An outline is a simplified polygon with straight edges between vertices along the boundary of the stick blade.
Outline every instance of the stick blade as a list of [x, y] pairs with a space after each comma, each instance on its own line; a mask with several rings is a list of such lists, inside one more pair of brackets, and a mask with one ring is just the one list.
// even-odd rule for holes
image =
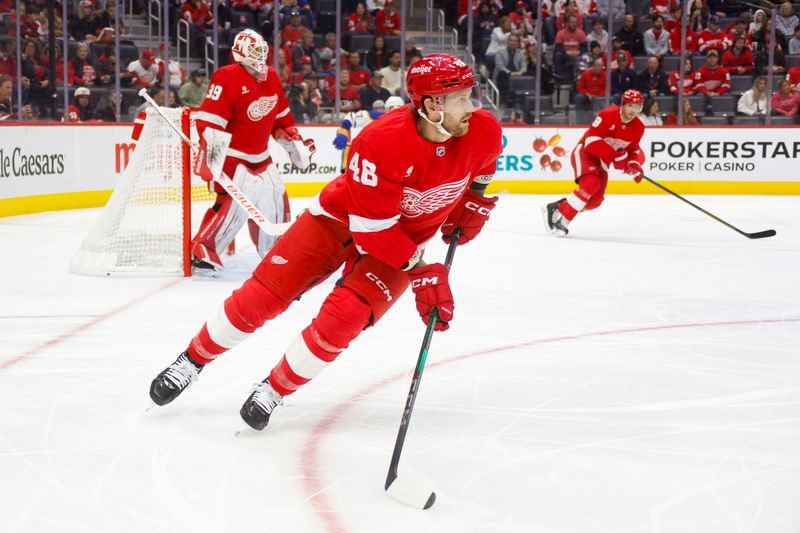
[[418, 509], [426, 510], [433, 506], [436, 498], [432, 483], [420, 477], [415, 476], [411, 477], [397, 477], [386, 487], [386, 491], [391, 497], [400, 502]]
[[772, 237], [776, 235], [776, 231], [772, 229], [768, 230], [752, 233], [747, 234], [748, 237], [752, 239], [758, 239], [763, 238]]

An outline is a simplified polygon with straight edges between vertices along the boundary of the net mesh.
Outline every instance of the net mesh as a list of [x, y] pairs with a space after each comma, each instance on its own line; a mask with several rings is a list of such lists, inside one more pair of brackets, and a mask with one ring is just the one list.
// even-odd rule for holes
[[[185, 240], [183, 219], [184, 211], [183, 193], [184, 173], [182, 142], [180, 137], [154, 109], [148, 109], [143, 130], [121, 179], [99, 217], [81, 245], [71, 264], [71, 271], [82, 274], [103, 275], [119, 273], [138, 274], [181, 274], [184, 270], [184, 244]], [[191, 204], [198, 203], [195, 210], [203, 210], [214, 197], [200, 179], [195, 177], [189, 180], [191, 187], [191, 203], [186, 208], [192, 210]], [[182, 109], [162, 109], [171, 122], [182, 130]]]

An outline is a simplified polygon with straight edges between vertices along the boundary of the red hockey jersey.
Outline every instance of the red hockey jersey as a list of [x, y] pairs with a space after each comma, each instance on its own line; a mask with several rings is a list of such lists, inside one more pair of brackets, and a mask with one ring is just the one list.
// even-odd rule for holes
[[717, 49], [721, 54], [727, 45], [727, 34], [721, 30], [715, 33], [705, 28], [700, 34], [698, 38], [698, 50], [703, 53], [704, 53], [711, 49]]
[[310, 210], [312, 214], [329, 216], [347, 224], [360, 251], [399, 269], [416, 253], [418, 247], [431, 239], [472, 181], [487, 183], [496, 170], [496, 160], [502, 150], [502, 131], [495, 117], [483, 110], [475, 110], [471, 118], [468, 133], [460, 137], [452, 137], [441, 144], [425, 140], [418, 133], [415, 120], [416, 113], [407, 105], [372, 122], [360, 133], [351, 146], [348, 170], [325, 187]]
[[[694, 73], [684, 73], [683, 86], [683, 95], [692, 95], [695, 91], [694, 82], [695, 84]], [[671, 94], [678, 95], [678, 91], [680, 79], [680, 74], [678, 71], [674, 71], [669, 75], [668, 84]]]
[[734, 54], [732, 49], [728, 49], [722, 56], [722, 64], [729, 72], [733, 72], [735, 74], [745, 74], [751, 72], [753, 69], [754, 60], [750, 51], [745, 48], [741, 54]]
[[697, 92], [705, 94], [710, 91], [714, 91], [718, 94], [724, 94], [728, 92], [730, 88], [730, 76], [728, 71], [725, 67], [719, 66], [712, 70], [707, 65], [698, 69], [695, 73], [695, 87]]
[[196, 119], [198, 132], [202, 135], [203, 129], [209, 126], [228, 131], [232, 135], [228, 156], [237, 158], [252, 164], [262, 163], [270, 157], [268, 150], [268, 140], [275, 127], [286, 128], [294, 125], [294, 119], [290, 112], [288, 100], [283, 92], [282, 85], [274, 69], [269, 66], [267, 79], [260, 83], [239, 64], [229, 64], [218, 69], [211, 78], [206, 96], [199, 110], [193, 115]]
[[800, 66], [796, 66], [789, 69], [786, 75], [786, 79], [795, 90], [800, 90]]
[[644, 132], [644, 125], [637, 116], [627, 123], [622, 122], [619, 106], [614, 106], [601, 110], [575, 148], [576, 152], [583, 150], [599, 159], [605, 170], [613, 164], [622, 169], [623, 163], [629, 159], [633, 159], [643, 163], [644, 155], [639, 145]]

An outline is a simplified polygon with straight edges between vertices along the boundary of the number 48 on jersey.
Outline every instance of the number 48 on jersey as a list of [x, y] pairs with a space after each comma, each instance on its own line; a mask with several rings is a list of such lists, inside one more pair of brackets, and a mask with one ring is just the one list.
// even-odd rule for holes
[[[360, 158], [358, 153], [353, 153], [348, 168], [352, 171], [354, 181], [361, 183], [368, 186], [377, 186], [378, 180], [376, 172], [376, 165], [365, 158]], [[359, 168], [359, 162], [361, 163]]]

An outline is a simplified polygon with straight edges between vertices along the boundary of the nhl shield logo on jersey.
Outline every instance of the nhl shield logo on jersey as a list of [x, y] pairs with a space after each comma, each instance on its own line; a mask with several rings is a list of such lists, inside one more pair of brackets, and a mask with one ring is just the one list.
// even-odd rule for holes
[[250, 119], [254, 121], [259, 121], [270, 113], [276, 107], [278, 96], [273, 94], [272, 96], [264, 96], [252, 102], [248, 107], [247, 112]]
[[445, 152], [445, 147], [443, 146], [438, 146], [436, 149], [436, 155], [442, 157], [440, 156], [444, 156]]

